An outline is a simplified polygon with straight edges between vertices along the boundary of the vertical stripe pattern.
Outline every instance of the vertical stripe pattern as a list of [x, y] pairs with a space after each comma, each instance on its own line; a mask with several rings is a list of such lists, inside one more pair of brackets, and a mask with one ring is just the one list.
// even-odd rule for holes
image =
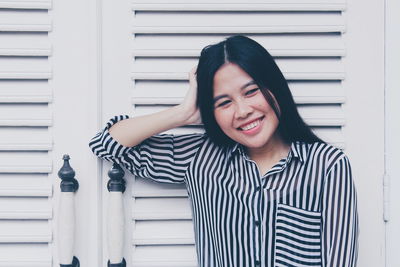
[[107, 131], [113, 124], [128, 116], [116, 116], [107, 124], [106, 128], [90, 140], [90, 146], [95, 155], [105, 159], [122, 165], [135, 175], [161, 182], [186, 184], [192, 208], [198, 262], [200, 267], [249, 266], [276, 267], [281, 266], [296, 266], [351, 267], [356, 265], [358, 246], [358, 223], [356, 195], [348, 158], [338, 149], [323, 143], [308, 144], [301, 142], [292, 143], [287, 157], [282, 159], [265, 174], [260, 174], [256, 163], [249, 158], [242, 146], [238, 144], [232, 148], [221, 148], [216, 146], [204, 134], [175, 135], [157, 135], [132, 148], [124, 147], [116, 142]]

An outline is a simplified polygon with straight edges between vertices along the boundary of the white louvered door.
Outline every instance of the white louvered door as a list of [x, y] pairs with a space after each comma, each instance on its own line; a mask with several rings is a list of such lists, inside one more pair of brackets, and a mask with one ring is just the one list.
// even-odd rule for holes
[[[196, 64], [200, 49], [209, 44], [215, 43], [232, 34], [244, 34], [258, 41], [270, 51], [287, 78], [301, 114], [321, 138], [345, 150], [350, 157], [359, 194], [359, 211], [361, 223], [359, 266], [383, 266], [383, 234], [381, 182], [383, 171], [383, 126], [383, 75], [381, 70], [383, 54], [382, 22], [383, 11], [381, 3], [360, 3], [353, 0], [267, 1], [173, 1], [144, 1], [134, 0], [130, 5], [126, 3], [114, 4], [104, 0], [103, 65], [103, 124], [114, 114], [125, 113], [134, 116], [151, 113], [179, 103], [183, 98], [188, 87], [187, 72]], [[190, 207], [184, 186], [164, 185], [126, 175], [129, 189], [125, 192], [127, 212], [131, 212], [127, 230], [126, 252], [130, 254], [126, 260], [134, 266], [196, 266], [196, 259]], [[170, 130], [176, 134], [202, 131], [201, 127], [193, 126]], [[370, 55], [372, 64], [366, 65], [362, 55]], [[366, 131], [372, 120], [376, 127]], [[368, 198], [374, 198], [374, 204], [367, 205]], [[368, 37], [375, 34], [377, 38]], [[110, 165], [106, 164], [105, 171]]]
[[[359, 266], [384, 266], [384, 226], [382, 218], [383, 136], [383, 4], [378, 2], [363, 2], [351, 0], [269, 1], [173, 1], [151, 1], [115, 2], [103, 0], [102, 57], [102, 119], [103, 125], [112, 115], [125, 113], [135, 116], [154, 112], [180, 102], [188, 87], [187, 72], [196, 64], [200, 49], [209, 44], [217, 42], [232, 34], [244, 34], [260, 42], [271, 52], [287, 78], [301, 114], [319, 136], [331, 143], [344, 149], [351, 159], [359, 200], [359, 213], [361, 225]], [[190, 208], [185, 188], [181, 186], [158, 184], [133, 177], [127, 173], [128, 189], [125, 194], [127, 217], [125, 256], [131, 266], [196, 266], [196, 260]], [[177, 134], [202, 131], [201, 127], [191, 126], [169, 131]], [[106, 163], [103, 167], [104, 174], [110, 166]], [[108, 258], [105, 252], [103, 262]], [[103, 175], [104, 182], [109, 178]]]
[[5, 267], [14, 266], [23, 267], [27, 266], [50, 267], [52, 263], [52, 212], [52, 189], [49, 174], [52, 170], [52, 160], [48, 153], [52, 148], [52, 141], [51, 134], [48, 128], [52, 123], [52, 112], [48, 105], [52, 100], [52, 91], [50, 79], [52, 74], [49, 58], [52, 52], [48, 34], [52, 27], [48, 12], [51, 7], [51, 1], [0, 1], [0, 265]]

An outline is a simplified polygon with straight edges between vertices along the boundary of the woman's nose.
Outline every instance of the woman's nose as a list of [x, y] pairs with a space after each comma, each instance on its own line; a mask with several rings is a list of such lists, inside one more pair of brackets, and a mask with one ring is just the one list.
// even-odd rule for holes
[[247, 118], [250, 113], [251, 115], [251, 113], [253, 109], [248, 104], [243, 101], [238, 101], [236, 104], [235, 116], [237, 120], [238, 119], [243, 118]]

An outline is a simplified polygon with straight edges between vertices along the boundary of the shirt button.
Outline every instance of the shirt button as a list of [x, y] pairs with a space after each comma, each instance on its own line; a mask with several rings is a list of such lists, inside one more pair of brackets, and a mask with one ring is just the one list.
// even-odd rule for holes
[[259, 186], [258, 186], [256, 187], [256, 191], [258, 191], [262, 188]]
[[258, 260], [255, 261], [256, 266], [260, 266], [260, 261]]
[[260, 225], [260, 221], [258, 220], [257, 221], [256, 219], [255, 224], [258, 228]]

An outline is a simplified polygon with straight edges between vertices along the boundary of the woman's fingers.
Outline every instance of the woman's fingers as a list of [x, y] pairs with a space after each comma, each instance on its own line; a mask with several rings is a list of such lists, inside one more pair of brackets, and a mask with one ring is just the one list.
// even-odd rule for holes
[[197, 66], [196, 66], [194, 67], [193, 67], [189, 73], [189, 83], [191, 88], [197, 89], [197, 83], [196, 76]]

